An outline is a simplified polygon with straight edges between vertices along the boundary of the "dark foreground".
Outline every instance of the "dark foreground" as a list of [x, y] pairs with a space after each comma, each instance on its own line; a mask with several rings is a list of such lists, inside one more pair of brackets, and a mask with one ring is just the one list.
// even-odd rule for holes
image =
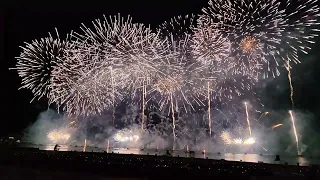
[[193, 179], [207, 179], [211, 176], [227, 175], [259, 177], [264, 176], [296, 176], [315, 179], [320, 178], [320, 171], [319, 167], [313, 166], [302, 166], [280, 165], [257, 163], [235, 162], [220, 160], [186, 158], [165, 156], [132, 155], [105, 153], [83, 152], [67, 152], [41, 151], [36, 149], [16, 148], [14, 149], [2, 148], [0, 158], [0, 179], [54, 179], [58, 178], [63, 179], [128, 179], [178, 179], [182, 178]]

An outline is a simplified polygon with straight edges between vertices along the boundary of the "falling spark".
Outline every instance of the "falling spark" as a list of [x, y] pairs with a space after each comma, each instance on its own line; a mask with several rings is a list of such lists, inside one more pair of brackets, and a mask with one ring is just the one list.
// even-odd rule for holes
[[85, 139], [84, 143], [83, 152], [86, 152], [87, 140]]
[[267, 149], [262, 146], [261, 147], [263, 150], [268, 151]]
[[291, 69], [290, 71], [291, 67], [289, 61], [287, 61], [287, 65], [286, 68], [288, 72], [288, 77], [290, 88], [290, 96], [292, 107], [293, 109], [294, 105], [294, 98], [293, 100], [294, 91], [292, 83], [291, 73]]
[[247, 104], [247, 102], [243, 103], [245, 104], [246, 113], [246, 117], [248, 125], [249, 132], [250, 136], [252, 135], [250, 122], [249, 117], [248, 109]]
[[265, 112], [262, 114], [261, 115], [258, 119], [257, 121], [259, 121], [263, 116], [267, 116], [269, 113], [270, 112]]
[[298, 155], [300, 155], [299, 141], [298, 138], [296, 130], [295, 121], [293, 115], [292, 110], [289, 110], [289, 113], [291, 118], [293, 129], [296, 142], [297, 150]]
[[274, 129], [283, 125], [284, 124], [277, 124], [273, 126], [272, 125], [272, 129]]

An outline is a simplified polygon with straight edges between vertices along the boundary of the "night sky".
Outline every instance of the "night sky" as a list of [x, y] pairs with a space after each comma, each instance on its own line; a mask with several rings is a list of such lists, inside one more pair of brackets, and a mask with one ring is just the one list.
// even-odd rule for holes
[[[45, 1], [24, 3], [11, 1], [4, 6], [0, 20], [1, 36], [1, 63], [2, 81], [1, 85], [2, 92], [1, 115], [0, 135], [5, 135], [20, 132], [30, 124], [35, 121], [39, 113], [47, 109], [47, 102], [44, 100], [30, 102], [33, 96], [29, 90], [17, 90], [20, 86], [20, 80], [16, 71], [7, 69], [11, 67], [15, 67], [16, 61], [15, 57], [19, 56], [23, 42], [30, 42], [34, 39], [38, 39], [48, 36], [48, 32], [55, 33], [54, 28], [57, 27], [61, 37], [63, 37], [72, 30], [81, 32], [79, 26], [83, 23], [89, 26], [94, 19], [99, 18], [103, 18], [103, 14], [108, 15], [113, 15], [120, 13], [124, 16], [129, 14], [133, 17], [133, 21], [148, 24], [154, 27], [166, 20], [178, 15], [184, 15], [192, 13], [200, 13], [202, 7], [206, 6], [208, 0], [193, 0], [149, 1], [133, 0], [135, 1], [103, 1], [107, 3], [91, 1], [73, 1], [63, 0], [49, 2]], [[313, 45], [313, 49], [308, 56], [303, 56], [299, 59], [304, 63], [293, 66], [293, 83], [295, 90], [295, 108], [313, 113], [316, 117], [320, 117], [320, 105], [318, 105], [320, 89], [320, 75], [319, 71], [320, 65], [320, 39], [317, 37], [317, 43]], [[273, 80], [269, 80], [263, 91], [266, 107], [276, 109], [290, 109], [289, 86], [284, 67], [281, 76]]]

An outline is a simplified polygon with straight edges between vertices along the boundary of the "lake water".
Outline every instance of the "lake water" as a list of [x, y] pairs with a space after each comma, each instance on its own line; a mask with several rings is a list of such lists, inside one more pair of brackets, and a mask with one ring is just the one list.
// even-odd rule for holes
[[[246, 154], [226, 153], [220, 153], [222, 154], [208, 152], [204, 153], [200, 152], [196, 152], [192, 155], [180, 150], [175, 151], [170, 151], [171, 155], [175, 157], [179, 156], [180, 157], [190, 157], [207, 159], [219, 159], [217, 160], [224, 159], [230, 161], [241, 161], [258, 163], [260, 161], [266, 163], [271, 163], [271, 164], [275, 163], [274, 158], [275, 160], [275, 155]], [[133, 148], [112, 148], [108, 150], [109, 153], [130, 154], [153, 155], [157, 154], [158, 155], [165, 155], [167, 151], [163, 150], [145, 149], [144, 150]], [[291, 165], [295, 165], [298, 163], [303, 166], [314, 164], [320, 165], [320, 158], [301, 157], [295, 156], [288, 156], [280, 155], [281, 161], [280, 163], [284, 164], [285, 162]], [[59, 151], [83, 151], [83, 146], [60, 145]], [[55, 144], [42, 145], [22, 144], [20, 146], [27, 147], [35, 147], [41, 150], [53, 150], [55, 145]], [[93, 147], [87, 146], [86, 149], [87, 152], [102, 152], [107, 150], [97, 147]]]

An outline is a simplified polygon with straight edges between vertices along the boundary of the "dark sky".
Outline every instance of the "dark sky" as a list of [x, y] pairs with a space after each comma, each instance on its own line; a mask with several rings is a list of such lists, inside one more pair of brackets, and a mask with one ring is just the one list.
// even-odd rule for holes
[[[135, 22], [140, 22], [155, 26], [166, 20], [174, 16], [200, 12], [201, 8], [206, 5], [207, 0], [178, 0], [144, 1], [140, 0], [122, 1], [124, 0], [110, 1], [107, 0], [101, 1], [92, 0], [84, 1], [65, 0], [65, 1], [58, 0], [58, 1], [21, 2], [13, 1], [2, 6], [2, 13], [0, 21], [1, 25], [1, 47], [1, 63], [2, 80], [1, 87], [2, 107], [0, 131], [0, 135], [5, 135], [9, 133], [18, 132], [35, 120], [39, 112], [46, 109], [46, 102], [42, 101], [29, 103], [32, 98], [32, 94], [27, 90], [18, 90], [21, 83], [16, 71], [9, 71], [8, 68], [15, 67], [16, 61], [14, 57], [18, 56], [21, 50], [19, 47], [24, 41], [29, 42], [34, 39], [38, 39], [47, 36], [49, 31], [54, 33], [54, 27], [58, 28], [60, 35], [64, 35], [72, 30], [80, 32], [79, 27], [81, 23], [90, 25], [92, 20], [98, 18], [102, 18], [102, 14], [109, 15], [120, 13], [125, 16], [130, 14]], [[306, 109], [316, 114], [319, 108], [318, 99], [320, 74], [318, 70], [320, 66], [319, 55], [320, 49], [319, 37], [318, 44], [314, 45], [313, 53], [310, 56], [304, 57], [304, 63], [297, 66], [294, 70], [294, 83], [296, 91], [296, 107]], [[286, 76], [283, 72], [282, 77], [276, 79], [266, 88], [267, 102], [268, 106], [275, 108], [289, 108], [289, 98], [288, 85], [286, 81]]]

